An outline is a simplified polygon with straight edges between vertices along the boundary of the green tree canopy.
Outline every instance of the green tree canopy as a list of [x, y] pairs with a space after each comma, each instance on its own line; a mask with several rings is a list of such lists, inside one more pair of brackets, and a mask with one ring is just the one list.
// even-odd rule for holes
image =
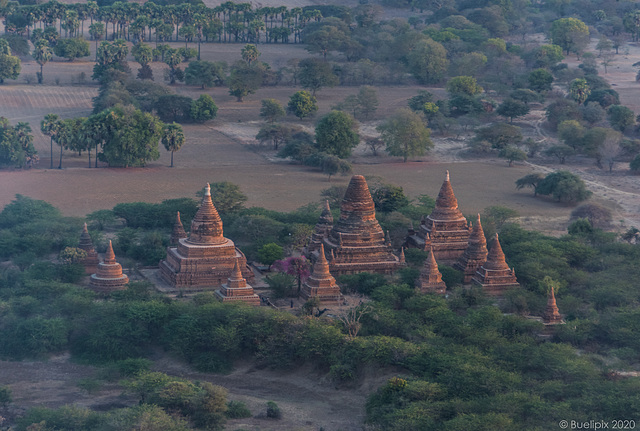
[[331, 64], [316, 58], [308, 58], [300, 61], [299, 66], [298, 79], [303, 88], [310, 90], [312, 95], [315, 96], [316, 91], [317, 91], [324, 87], [332, 87], [338, 84], [338, 78], [334, 73]]
[[386, 143], [386, 151], [393, 156], [402, 156], [405, 163], [409, 157], [420, 156], [433, 147], [433, 143], [430, 139], [430, 130], [424, 124], [421, 118], [416, 114], [408, 109], [404, 108], [399, 110], [390, 118], [380, 125], [377, 129], [381, 134], [381, 139]]
[[477, 84], [476, 79], [470, 76], [457, 76], [450, 79], [449, 80], [446, 85], [447, 91], [451, 96], [461, 94], [465, 94], [469, 96], [473, 96], [482, 92], [483, 88]]
[[213, 119], [217, 116], [218, 108], [211, 96], [207, 94], [202, 94], [198, 99], [191, 102], [190, 113], [190, 117], [192, 121], [199, 123], [203, 123]]
[[307, 91], [298, 91], [291, 96], [289, 102], [287, 106], [287, 111], [293, 114], [300, 119], [313, 115], [318, 109], [315, 96]]
[[558, 201], [568, 203], [576, 203], [588, 199], [592, 193], [586, 187], [585, 183], [576, 175], [567, 171], [558, 171], [548, 175], [538, 184], [537, 193], [541, 195], [550, 195]]
[[174, 152], [179, 151], [186, 140], [181, 126], [175, 122], [173, 123], [164, 125], [162, 132], [162, 136], [161, 141], [166, 150], [171, 152], [171, 167], [175, 166], [174, 165]]
[[236, 97], [238, 102], [242, 102], [247, 95], [255, 93], [263, 84], [263, 76], [267, 68], [261, 63], [257, 62], [253, 64], [249, 64], [243, 61], [237, 61], [231, 68], [231, 72], [227, 82], [230, 94]]
[[315, 132], [316, 141], [315, 145], [318, 150], [325, 153], [343, 158], [350, 156], [352, 149], [358, 145], [359, 141], [359, 136], [357, 132], [357, 125], [354, 119], [348, 114], [341, 111], [332, 111], [320, 119], [316, 127]]
[[261, 104], [260, 117], [266, 121], [270, 123], [274, 123], [280, 118], [286, 115], [285, 111], [281, 104], [275, 99], [262, 99]]
[[223, 84], [225, 76], [225, 64], [221, 62], [213, 62], [201, 60], [190, 61], [185, 71], [185, 83], [189, 85], [194, 85], [199, 86], [203, 89], [208, 87], [219, 86]]
[[565, 51], [567, 55], [571, 52], [581, 52], [586, 46], [589, 40], [589, 30], [586, 24], [577, 18], [562, 18], [553, 22], [550, 30], [550, 34], [553, 44], [560, 46]]
[[412, 74], [423, 84], [433, 84], [438, 82], [443, 78], [449, 63], [446, 50], [443, 45], [430, 39], [418, 41], [408, 56], [408, 67]]

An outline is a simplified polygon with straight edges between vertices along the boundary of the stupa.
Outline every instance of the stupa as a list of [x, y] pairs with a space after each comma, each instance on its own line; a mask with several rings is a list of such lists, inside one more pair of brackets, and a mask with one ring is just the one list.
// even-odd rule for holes
[[316, 225], [312, 234], [310, 242], [307, 248], [309, 254], [313, 253], [318, 251], [324, 240], [329, 234], [333, 226], [333, 215], [332, 215], [328, 200], [326, 199], [323, 210]]
[[480, 266], [472, 280], [473, 283], [481, 285], [486, 294], [496, 296], [501, 294], [507, 289], [519, 287], [514, 270], [507, 265], [504, 254], [499, 241], [497, 232], [492, 246], [488, 253], [486, 262]]
[[247, 267], [246, 258], [242, 252], [236, 248], [234, 242], [224, 237], [222, 221], [212, 202], [209, 183], [207, 184], [201, 204], [191, 224], [190, 232], [188, 237], [179, 239], [176, 247], [167, 247], [167, 258], [160, 262], [160, 273], [164, 280], [177, 289], [194, 291], [211, 290], [222, 286], [227, 280], [237, 261], [243, 277], [249, 282], [253, 281], [254, 275], [251, 269]]
[[236, 259], [233, 269], [226, 283], [222, 285], [220, 289], [215, 292], [218, 299], [223, 302], [240, 301], [253, 305], [258, 306], [260, 305], [260, 299], [257, 294], [255, 294], [251, 285], [249, 285], [243, 277], [238, 263], [240, 259]]
[[446, 285], [442, 279], [442, 275], [438, 268], [432, 248], [430, 248], [428, 257], [425, 261], [419, 277], [416, 283], [416, 289], [423, 293], [431, 293], [446, 294]]
[[318, 257], [314, 264], [312, 272], [303, 285], [300, 293], [302, 298], [307, 299], [317, 297], [323, 305], [332, 304], [339, 304], [343, 302], [343, 298], [335, 279], [330, 273], [329, 264], [325, 257], [323, 244], [320, 244], [320, 248], [318, 252]]
[[375, 207], [365, 179], [362, 175], [355, 175], [351, 179], [341, 204], [341, 210], [339, 219], [328, 234], [323, 240], [324, 249], [328, 258], [330, 271], [334, 275], [352, 274], [362, 272], [372, 272], [388, 274], [392, 273], [402, 265], [398, 256], [393, 254], [391, 246], [386, 243], [384, 233], [375, 216]]
[[80, 237], [78, 248], [84, 250], [88, 255], [80, 262], [84, 265], [86, 274], [93, 274], [99, 262], [99, 258], [97, 253], [94, 247], [90, 236], [88, 232], [87, 224], [84, 222], [83, 230]]
[[172, 234], [170, 240], [170, 245], [177, 245], [182, 238], [187, 238], [187, 235], [182, 224], [180, 216], [180, 212], [178, 211], [176, 216], [176, 220], [173, 227]]
[[468, 245], [463, 254], [453, 266], [454, 268], [463, 272], [464, 277], [463, 284], [470, 284], [478, 268], [486, 262], [488, 253], [484, 232], [481, 223], [480, 214], [478, 214], [476, 223], [473, 227], [471, 234], [469, 238]]
[[94, 290], [101, 293], [106, 293], [124, 289], [129, 280], [127, 275], [123, 274], [121, 265], [117, 263], [114, 254], [111, 241], [109, 241], [109, 245], [105, 254], [103, 263], [98, 263], [96, 273], [92, 274], [90, 278], [90, 287]]
[[422, 218], [418, 231], [410, 230], [405, 242], [406, 246], [420, 249], [427, 251], [432, 247], [436, 259], [441, 263], [452, 264], [462, 255], [467, 247], [470, 234], [470, 229], [465, 218], [458, 208], [458, 203], [450, 183], [449, 170], [438, 194], [435, 207], [431, 214]]
[[547, 306], [543, 315], [543, 321], [545, 325], [556, 325], [565, 323], [560, 314], [556, 302], [553, 285], [549, 292]]

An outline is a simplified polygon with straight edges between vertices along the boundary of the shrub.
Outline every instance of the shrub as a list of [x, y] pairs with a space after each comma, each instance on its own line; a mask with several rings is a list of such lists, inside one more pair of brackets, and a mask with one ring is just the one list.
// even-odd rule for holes
[[246, 418], [253, 416], [251, 412], [248, 408], [244, 402], [238, 401], [228, 401], [227, 407], [226, 416], [231, 419]]
[[276, 403], [272, 401], [268, 401], [267, 404], [267, 417], [270, 418], [277, 419], [281, 419], [282, 415], [282, 414], [279, 407]]

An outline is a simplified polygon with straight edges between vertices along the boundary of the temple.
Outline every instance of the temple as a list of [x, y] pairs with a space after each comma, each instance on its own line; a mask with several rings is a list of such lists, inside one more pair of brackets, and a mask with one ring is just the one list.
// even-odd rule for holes
[[480, 266], [472, 280], [473, 283], [481, 285], [486, 294], [494, 296], [500, 295], [507, 289], [519, 287], [514, 270], [507, 265], [504, 254], [501, 247], [497, 233], [496, 233], [494, 242], [488, 253], [486, 262]]
[[187, 238], [187, 236], [180, 218], [180, 212], [178, 211], [176, 216], [176, 220], [174, 224], [170, 240], [170, 245], [177, 245], [180, 239]]
[[446, 285], [442, 279], [442, 275], [439, 270], [434, 256], [433, 249], [430, 248], [428, 257], [425, 261], [419, 277], [416, 283], [416, 288], [422, 293], [431, 293], [446, 294]]
[[322, 244], [325, 238], [327, 238], [333, 226], [333, 215], [332, 215], [328, 200], [326, 199], [323, 210], [316, 225], [312, 234], [310, 242], [307, 248], [308, 253], [314, 253], [318, 251]]
[[556, 325], [565, 323], [560, 314], [556, 302], [553, 285], [549, 292], [547, 306], [543, 315], [543, 323], [546, 325]]
[[223, 228], [222, 221], [212, 202], [209, 183], [207, 184], [201, 205], [192, 221], [189, 237], [179, 239], [176, 247], [167, 247], [167, 258], [160, 262], [160, 273], [163, 279], [177, 289], [195, 291], [210, 290], [221, 287], [227, 280], [237, 261], [243, 277], [249, 282], [253, 281], [254, 275], [251, 269], [247, 267], [246, 258], [242, 252], [236, 248], [233, 242], [223, 236]]
[[127, 275], [123, 274], [121, 265], [117, 263], [114, 254], [111, 241], [109, 242], [108, 248], [105, 254], [104, 261], [98, 264], [96, 272], [90, 276], [90, 287], [94, 290], [100, 293], [108, 293], [116, 290], [120, 290], [124, 289], [129, 280]]
[[448, 172], [439, 192], [434, 209], [430, 215], [422, 218], [418, 231], [410, 230], [405, 242], [406, 246], [420, 249], [426, 251], [432, 247], [436, 259], [441, 263], [454, 264], [462, 255], [467, 247], [470, 234], [470, 229], [465, 218], [458, 208], [458, 204], [451, 185]]
[[238, 263], [239, 259], [236, 259], [233, 269], [226, 283], [222, 285], [220, 289], [215, 292], [218, 299], [222, 302], [242, 301], [251, 305], [258, 306], [260, 305], [260, 299], [257, 294], [255, 294], [251, 285], [248, 285], [246, 281], [243, 277]]
[[463, 254], [453, 266], [454, 268], [463, 272], [464, 277], [463, 284], [470, 284], [477, 270], [486, 262], [488, 253], [486, 240], [480, 218], [480, 214], [478, 214], [476, 223], [473, 227], [471, 234], [469, 238], [468, 245]]
[[316, 297], [320, 300], [322, 305], [333, 304], [337, 305], [343, 303], [343, 298], [335, 279], [330, 273], [329, 264], [325, 258], [324, 247], [321, 243], [318, 253], [318, 257], [316, 260], [311, 274], [304, 283], [301, 290], [301, 298], [308, 299]]
[[[329, 264], [330, 271], [334, 275], [352, 274], [362, 272], [370, 272], [390, 274], [402, 266], [399, 257], [393, 254], [391, 245], [386, 242], [384, 233], [375, 216], [375, 207], [364, 176], [357, 175], [352, 177], [342, 201], [339, 220], [335, 223], [329, 233], [323, 238], [322, 242]], [[318, 251], [312, 255], [317, 256]]]
[[91, 238], [88, 232], [87, 224], [84, 222], [83, 230], [80, 237], [78, 248], [84, 250], [88, 255], [79, 262], [84, 265], [86, 274], [92, 274], [96, 269], [99, 262], [99, 258], [97, 253], [94, 248]]

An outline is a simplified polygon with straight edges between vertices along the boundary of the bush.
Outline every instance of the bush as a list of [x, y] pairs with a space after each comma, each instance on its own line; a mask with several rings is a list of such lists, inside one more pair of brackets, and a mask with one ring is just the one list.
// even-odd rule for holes
[[276, 403], [272, 401], [268, 401], [267, 404], [267, 417], [270, 418], [277, 419], [281, 419], [282, 415], [281, 411]]
[[247, 418], [253, 415], [244, 402], [238, 401], [229, 401], [227, 405], [227, 409], [226, 416], [231, 419]]
[[1, 405], [5, 407], [10, 403], [12, 402], [12, 398], [11, 389], [7, 386], [0, 386], [0, 405]]

